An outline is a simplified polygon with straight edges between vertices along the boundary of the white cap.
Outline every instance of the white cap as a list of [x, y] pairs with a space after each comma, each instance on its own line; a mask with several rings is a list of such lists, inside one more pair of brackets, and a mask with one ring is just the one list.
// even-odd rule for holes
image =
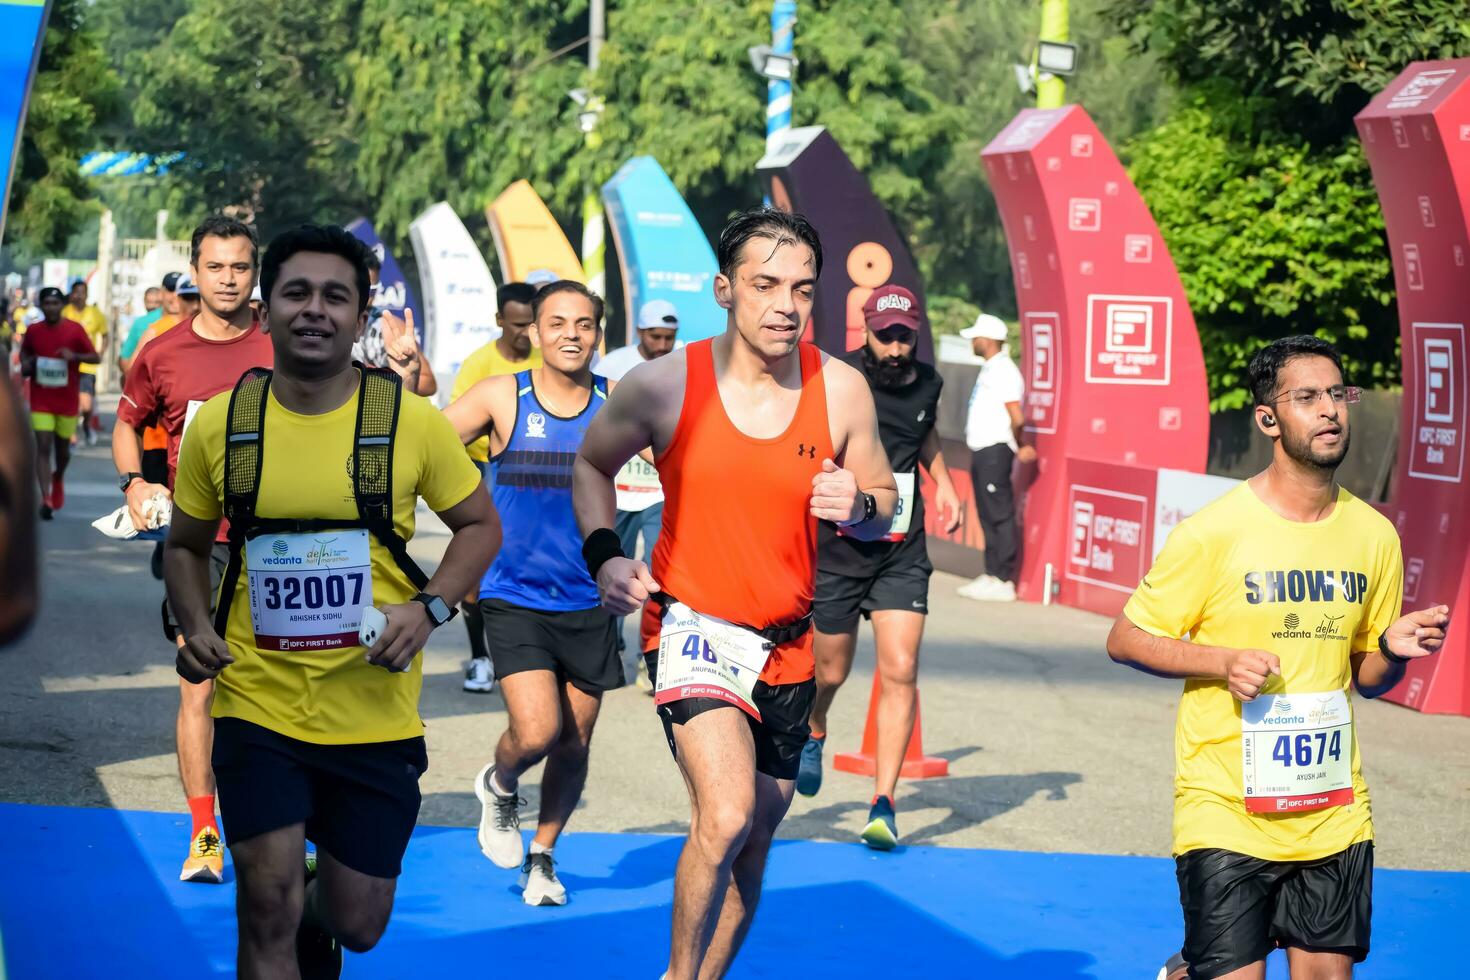
[[192, 296], [196, 297], [200, 296], [200, 291], [198, 287], [194, 282], [189, 274], [185, 273], [177, 280], [175, 290], [176, 295], [183, 296]]
[[254, 286], [250, 297], [250, 301], [255, 302], [263, 302], [263, 298], [261, 286], [258, 281]]
[[967, 340], [977, 338], [984, 338], [1005, 342], [1008, 338], [1008, 328], [1005, 322], [992, 314], [981, 313], [971, 326], [960, 331], [959, 336]]
[[644, 304], [640, 309], [637, 322], [638, 329], [659, 328], [678, 328], [678, 312], [676, 307], [667, 300], [655, 299]]

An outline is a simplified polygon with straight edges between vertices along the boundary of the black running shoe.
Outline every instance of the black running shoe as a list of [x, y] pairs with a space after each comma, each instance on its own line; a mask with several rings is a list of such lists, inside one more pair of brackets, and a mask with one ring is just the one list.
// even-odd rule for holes
[[[340, 944], [326, 931], [307, 923], [303, 917], [296, 936], [296, 953], [298, 969], [302, 980], [340, 980], [343, 963], [343, 954]], [[308, 885], [316, 876], [317, 867], [315, 854], [308, 854], [305, 860], [305, 878]]]

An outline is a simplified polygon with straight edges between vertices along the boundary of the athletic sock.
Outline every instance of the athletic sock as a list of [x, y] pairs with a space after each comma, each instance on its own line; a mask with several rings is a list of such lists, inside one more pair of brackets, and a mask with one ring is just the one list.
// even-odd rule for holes
[[203, 828], [209, 826], [215, 826], [214, 810], [215, 806], [215, 795], [206, 795], [187, 799], [187, 803], [191, 814], [193, 826], [191, 837], [196, 837]]
[[463, 601], [460, 606], [468, 636], [472, 658], [477, 659], [489, 659], [489, 654], [485, 639], [483, 619], [478, 603]]
[[533, 840], [529, 848], [529, 853], [534, 854], [552, 854], [554, 847], [547, 847]]
[[514, 791], [508, 791], [503, 789], [498, 779], [498, 771], [493, 769], [488, 775], [488, 782], [490, 790], [496, 795], [503, 798], [510, 797], [515, 795]]

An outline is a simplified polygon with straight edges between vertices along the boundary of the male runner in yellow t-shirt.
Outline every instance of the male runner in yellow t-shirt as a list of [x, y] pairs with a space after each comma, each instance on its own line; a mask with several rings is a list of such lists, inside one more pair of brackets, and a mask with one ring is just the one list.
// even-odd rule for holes
[[[452, 386], [451, 403], [458, 400], [478, 382], [490, 377], [508, 375], [542, 366], [542, 352], [531, 344], [530, 329], [534, 322], [533, 303], [538, 287], [522, 282], [508, 282], [498, 288], [496, 322], [501, 331], [500, 336], [471, 353], [461, 365]], [[470, 643], [471, 658], [465, 665], [463, 691], [481, 694], [493, 692], [494, 670], [484, 633], [484, 624], [479, 605], [478, 582], [460, 605]], [[488, 437], [481, 437], [466, 446], [466, 450], [488, 479]]]
[[[63, 318], [73, 320], [81, 324], [99, 355], [105, 355], [107, 346], [108, 324], [105, 316], [97, 306], [88, 303], [88, 286], [85, 280], [78, 278], [72, 282], [68, 297], [68, 303], [62, 310]], [[96, 443], [100, 422], [95, 413], [96, 382], [98, 369], [97, 363], [80, 365], [81, 377], [80, 407], [81, 425], [78, 435], [88, 446]]]
[[1185, 679], [1175, 734], [1176, 773], [1173, 845], [1185, 925], [1182, 959], [1190, 978], [1263, 978], [1267, 953], [1285, 946], [1293, 977], [1344, 978], [1369, 952], [1374, 827], [1353, 724], [1352, 687], [1368, 699], [1388, 692], [1403, 676], [1406, 662], [1439, 650], [1450, 613], [1444, 605], [1401, 616], [1403, 562], [1395, 529], [1386, 519], [1333, 481], [1350, 442], [1349, 409], [1361, 391], [1344, 385], [1337, 349], [1321, 339], [1299, 335], [1277, 341], [1256, 354], [1248, 368], [1258, 428], [1273, 441], [1273, 460], [1265, 470], [1178, 525], [1114, 626], [1107, 643], [1112, 659], [1155, 675]]
[[[210, 551], [223, 510], [227, 421], [233, 394], [221, 393], [200, 408], [182, 444], [164, 569], [169, 598], [185, 641], [178, 654], [178, 673], [192, 683], [215, 680], [213, 761], [222, 821], [238, 879], [238, 971], [241, 976], [338, 976], [342, 946], [361, 953], [376, 944], [389, 920], [396, 881], [420, 805], [418, 778], [427, 765], [418, 702], [422, 678], [419, 653], [434, 628], [453, 616], [451, 603], [479, 580], [499, 544], [499, 525], [488, 496], [449, 422], [423, 398], [401, 392], [390, 452], [393, 532], [399, 540], [413, 537], [415, 500], [422, 496], [454, 533], [439, 567], [419, 592], [377, 534], [360, 523], [352, 473], [360, 388], [366, 379], [351, 362], [352, 344], [366, 317], [369, 288], [364, 246], [340, 227], [304, 226], [279, 235], [266, 252], [260, 274], [275, 365], [262, 419], [256, 521], [344, 522], [295, 533], [289, 527], [239, 528], [247, 537], [223, 636], [216, 632], [209, 609]], [[371, 604], [387, 619], [370, 648], [359, 645], [357, 618]], [[317, 843], [317, 868], [308, 882], [301, 863], [306, 837]], [[383, 465], [364, 453], [361, 466]]]

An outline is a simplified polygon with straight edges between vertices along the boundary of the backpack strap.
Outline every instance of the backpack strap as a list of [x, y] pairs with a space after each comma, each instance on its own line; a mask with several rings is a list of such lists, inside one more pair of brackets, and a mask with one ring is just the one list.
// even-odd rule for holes
[[430, 579], [408, 553], [406, 544], [394, 526], [392, 478], [394, 445], [401, 404], [401, 378], [392, 371], [364, 369], [360, 386], [353, 453], [353, 492], [361, 521], [387, 551], [416, 589], [422, 590]]
[[238, 380], [231, 394], [226, 423], [223, 492], [223, 516], [229, 523], [229, 556], [216, 605], [214, 625], [217, 634], [224, 638], [241, 565], [246, 533], [255, 518], [255, 510], [263, 461], [263, 433], [271, 370], [257, 367], [249, 370]]

